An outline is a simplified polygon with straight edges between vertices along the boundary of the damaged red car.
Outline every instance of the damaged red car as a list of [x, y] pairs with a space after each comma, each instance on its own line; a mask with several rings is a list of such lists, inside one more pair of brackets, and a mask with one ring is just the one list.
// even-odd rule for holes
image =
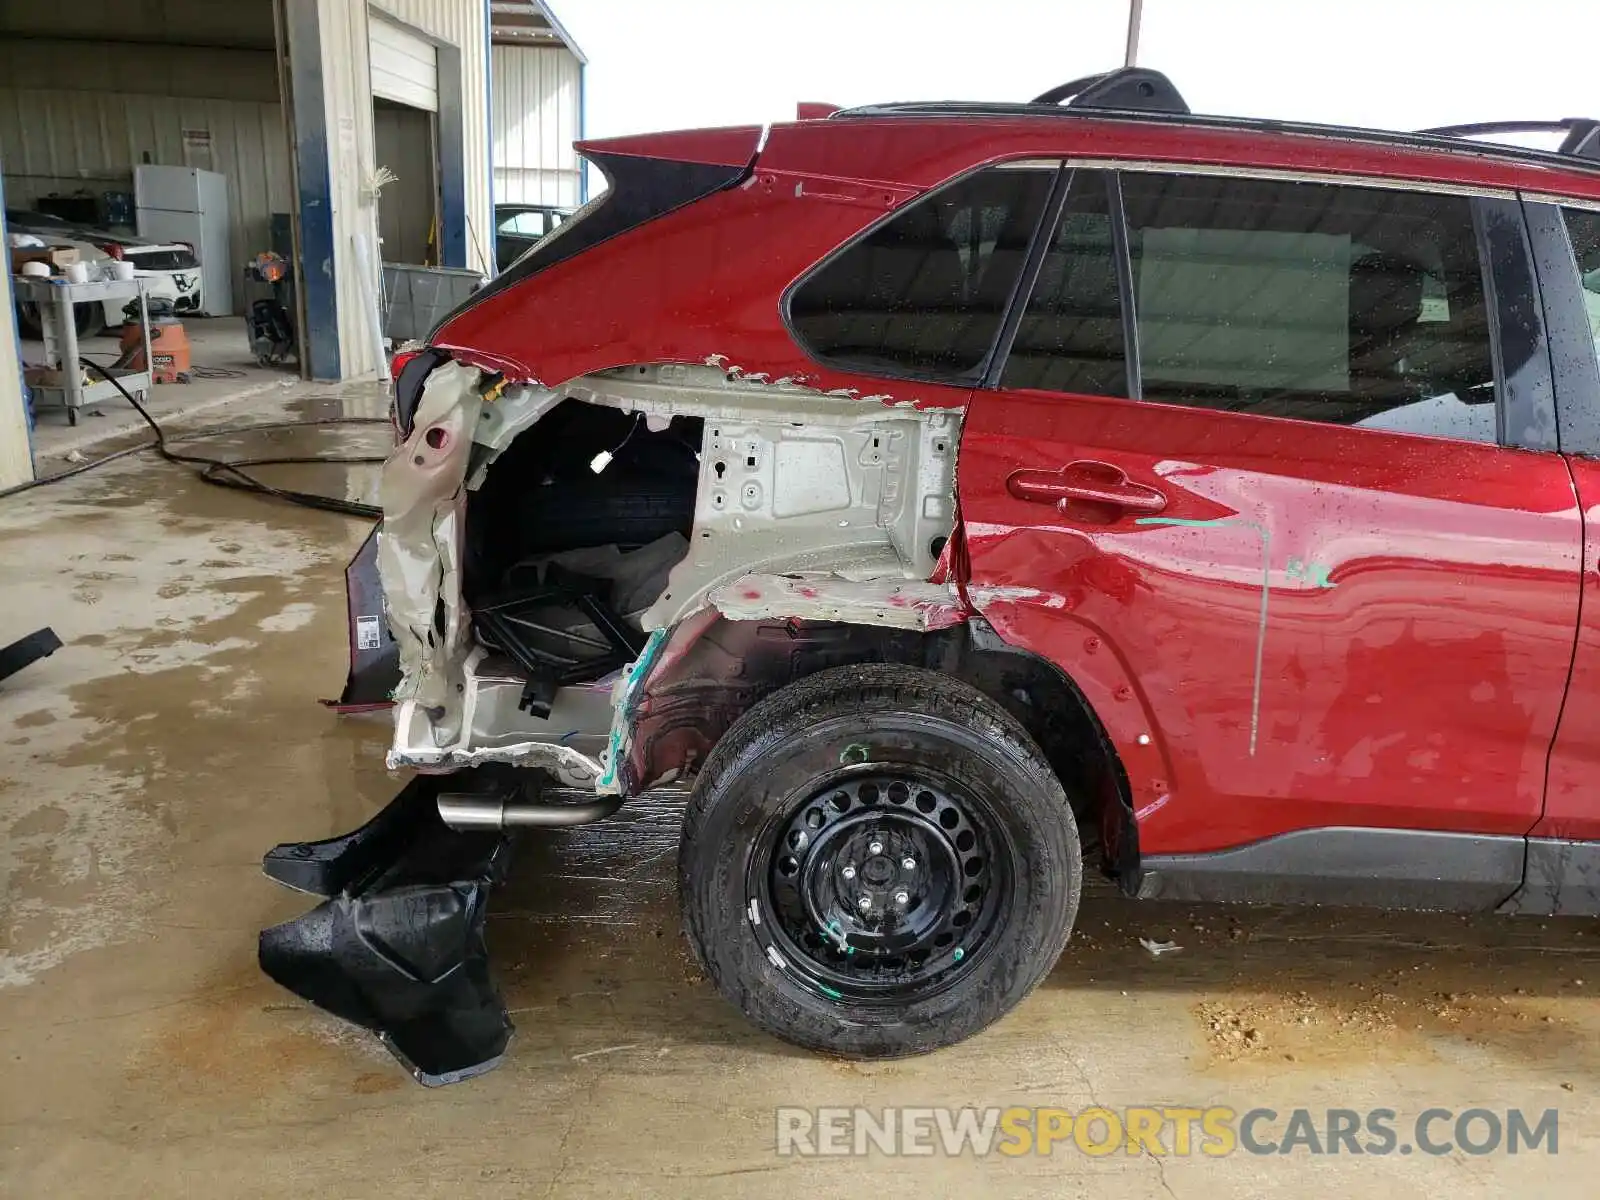
[[401, 443], [382, 473], [383, 524], [351, 569], [352, 705], [394, 702], [390, 768], [416, 774], [391, 805], [350, 835], [274, 849], [268, 874], [326, 899], [307, 916], [262, 933], [263, 968], [305, 998], [376, 1031], [421, 1081], [450, 1082], [493, 1066], [511, 1033], [483, 949], [483, 914], [519, 829], [595, 822], [649, 790], [684, 798], [680, 882], [687, 934], [711, 981], [763, 1029], [806, 1047], [862, 1058], [920, 1053], [968, 1037], [1016, 1006], [1050, 970], [1073, 928], [1085, 862], [1135, 897], [1322, 902], [1547, 913], [1600, 911], [1600, 575], [1590, 513], [1600, 512], [1600, 124], [1553, 122], [1560, 150], [1521, 150], [1473, 140], [1507, 126], [1390, 133], [1194, 116], [1163, 75], [1132, 68], [1062, 86], [1028, 104], [909, 103], [849, 110], [791, 124], [662, 134], [584, 144], [611, 186], [452, 314], [399, 367], [394, 408]]

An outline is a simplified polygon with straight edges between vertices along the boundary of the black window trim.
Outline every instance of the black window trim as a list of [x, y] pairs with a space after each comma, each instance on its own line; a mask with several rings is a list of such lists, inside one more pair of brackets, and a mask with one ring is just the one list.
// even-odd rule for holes
[[[1329, 173], [1210, 166], [1205, 164], [1068, 157], [1063, 165], [1065, 176], [1084, 169], [1103, 172], [1106, 178], [1123, 330], [1128, 398], [1143, 403], [1142, 373], [1127, 221], [1120, 179], [1125, 172], [1195, 176], [1225, 176], [1249, 180], [1288, 181], [1460, 197], [1468, 200], [1487, 313], [1496, 396], [1496, 439], [1492, 444], [1439, 435], [1439, 440], [1533, 450], [1557, 450], [1539, 439], [1509, 440], [1508, 428], [1536, 429], [1540, 424], [1527, 412], [1519, 423], [1508, 420], [1509, 389], [1503, 363], [1501, 327], [1505, 306], [1513, 302], [1495, 277], [1485, 218], [1486, 203], [1522, 205], [1515, 191]], [[1011, 333], [1003, 342], [1005, 354], [996, 354], [980, 385], [989, 390], [998, 387], [1014, 337], [1040, 270], [1035, 264], [1026, 289], [1017, 289], [1001, 329]], [[1035, 244], [1042, 250], [1053, 237], [1061, 203], [1055, 206], [1055, 220], [1044, 220], [1035, 232]], [[1531, 405], [1541, 391], [1547, 404], [1552, 393], [1547, 377], [1542, 389], [1534, 376], [1526, 393]], [[1548, 349], [1547, 320], [1537, 295], [1533, 299], [1541, 319], [1537, 335]], [[1595, 452], [1600, 454], [1600, 422], [1594, 421]], [[1307, 425], [1328, 424], [1306, 418], [1267, 418], [1291, 420]], [[1530, 246], [1529, 275], [1539, 287]], [[1543, 427], [1554, 430], [1557, 423], [1548, 420]]]
[[[1019, 286], [1045, 229], [1054, 229], [1054, 219], [1065, 196], [1065, 177], [1071, 174], [1063, 154], [1031, 154], [1009, 159], [989, 160], [972, 166], [928, 188], [884, 214], [802, 271], [784, 290], [779, 301], [779, 317], [792, 342], [809, 360], [828, 370], [883, 379], [972, 389], [985, 386], [990, 373], [1005, 357], [997, 352], [1009, 323], [1028, 292]], [[1054, 172], [1051, 187], [1031, 234], [1022, 272], [1007, 298], [995, 335], [979, 364], [970, 371], [958, 374], [876, 366], [869, 368], [820, 355], [801, 335], [792, 320], [791, 303], [796, 292], [819, 273], [911, 208], [988, 171], [999, 169], [1021, 169], [1031, 165]]]
[[1522, 207], [1548, 340], [1559, 448], [1564, 453], [1590, 457], [1600, 456], [1600, 369], [1584, 299], [1584, 288], [1563, 209], [1582, 209], [1600, 216], [1592, 203], [1562, 200], [1541, 194], [1523, 196]]
[[1027, 307], [1026, 301], [1034, 289], [1071, 185], [1074, 170], [1062, 162], [1058, 169], [1041, 212], [1041, 217], [1032, 233], [1022, 266], [1007, 303], [997, 335], [982, 363], [976, 386], [990, 390], [999, 386], [1000, 375], [1009, 356]]

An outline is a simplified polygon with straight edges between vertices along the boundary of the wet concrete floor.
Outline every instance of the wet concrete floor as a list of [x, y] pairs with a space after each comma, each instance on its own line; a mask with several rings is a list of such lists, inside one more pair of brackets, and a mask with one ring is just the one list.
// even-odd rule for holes
[[[382, 768], [386, 718], [336, 718], [314, 702], [339, 690], [346, 663], [342, 566], [366, 533], [361, 523], [203, 486], [183, 471], [142, 456], [0, 504], [0, 635], [54, 625], [66, 648], [0, 687], [0, 1195], [23, 1197], [263, 1196], [969, 1196], [1591, 1196], [1600, 1073], [1600, 924], [1343, 911], [1132, 905], [1100, 886], [1086, 897], [1077, 936], [1045, 985], [1008, 1019], [966, 1044], [916, 1060], [860, 1065], [799, 1053], [754, 1031], [698, 976], [681, 935], [673, 886], [678, 815], [668, 806], [642, 805], [601, 826], [532, 839], [492, 912], [489, 943], [518, 1031], [499, 1071], [438, 1092], [413, 1085], [371, 1037], [308, 1008], [257, 973], [255, 932], [308, 906], [259, 874], [259, 855], [278, 840], [321, 837], [356, 825], [399, 788]], [[1278, 1140], [1293, 1109], [1395, 1109], [1403, 1143], [1424, 1109], [1559, 1110], [1559, 1152], [1356, 1155], [1092, 1156], [1064, 1143], [1050, 1156], [778, 1157], [773, 1109], [785, 1106], [1223, 1106], [1278, 1110], [1258, 1136]], [[253, 419], [376, 411], [371, 393], [300, 388], [253, 402]], [[231, 454], [371, 447], [371, 431], [230, 438]], [[357, 497], [371, 492], [371, 471], [303, 467], [274, 478]], [[1182, 945], [1155, 959], [1140, 937]]]

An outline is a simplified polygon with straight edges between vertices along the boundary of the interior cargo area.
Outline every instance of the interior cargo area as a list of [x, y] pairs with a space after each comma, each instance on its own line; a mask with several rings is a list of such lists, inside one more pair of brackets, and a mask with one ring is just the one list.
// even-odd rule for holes
[[664, 591], [669, 571], [686, 556], [693, 527], [703, 421], [697, 417], [656, 418], [566, 399], [520, 437], [487, 469], [482, 486], [468, 496], [462, 587], [477, 642], [501, 661], [491, 665], [513, 670], [527, 681], [518, 706], [535, 717], [548, 718], [557, 688], [599, 681], [638, 656], [646, 639], [638, 618]]

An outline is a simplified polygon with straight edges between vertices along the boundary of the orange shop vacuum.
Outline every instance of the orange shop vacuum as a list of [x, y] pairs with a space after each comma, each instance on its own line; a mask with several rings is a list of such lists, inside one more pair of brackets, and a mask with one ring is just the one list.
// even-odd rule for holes
[[[152, 380], [155, 384], [188, 383], [191, 379], [191, 347], [182, 325], [174, 316], [152, 316], [150, 320], [150, 347]], [[121, 354], [115, 366], [136, 371], [145, 370], [143, 336], [139, 320], [133, 319], [121, 325], [119, 342]]]

